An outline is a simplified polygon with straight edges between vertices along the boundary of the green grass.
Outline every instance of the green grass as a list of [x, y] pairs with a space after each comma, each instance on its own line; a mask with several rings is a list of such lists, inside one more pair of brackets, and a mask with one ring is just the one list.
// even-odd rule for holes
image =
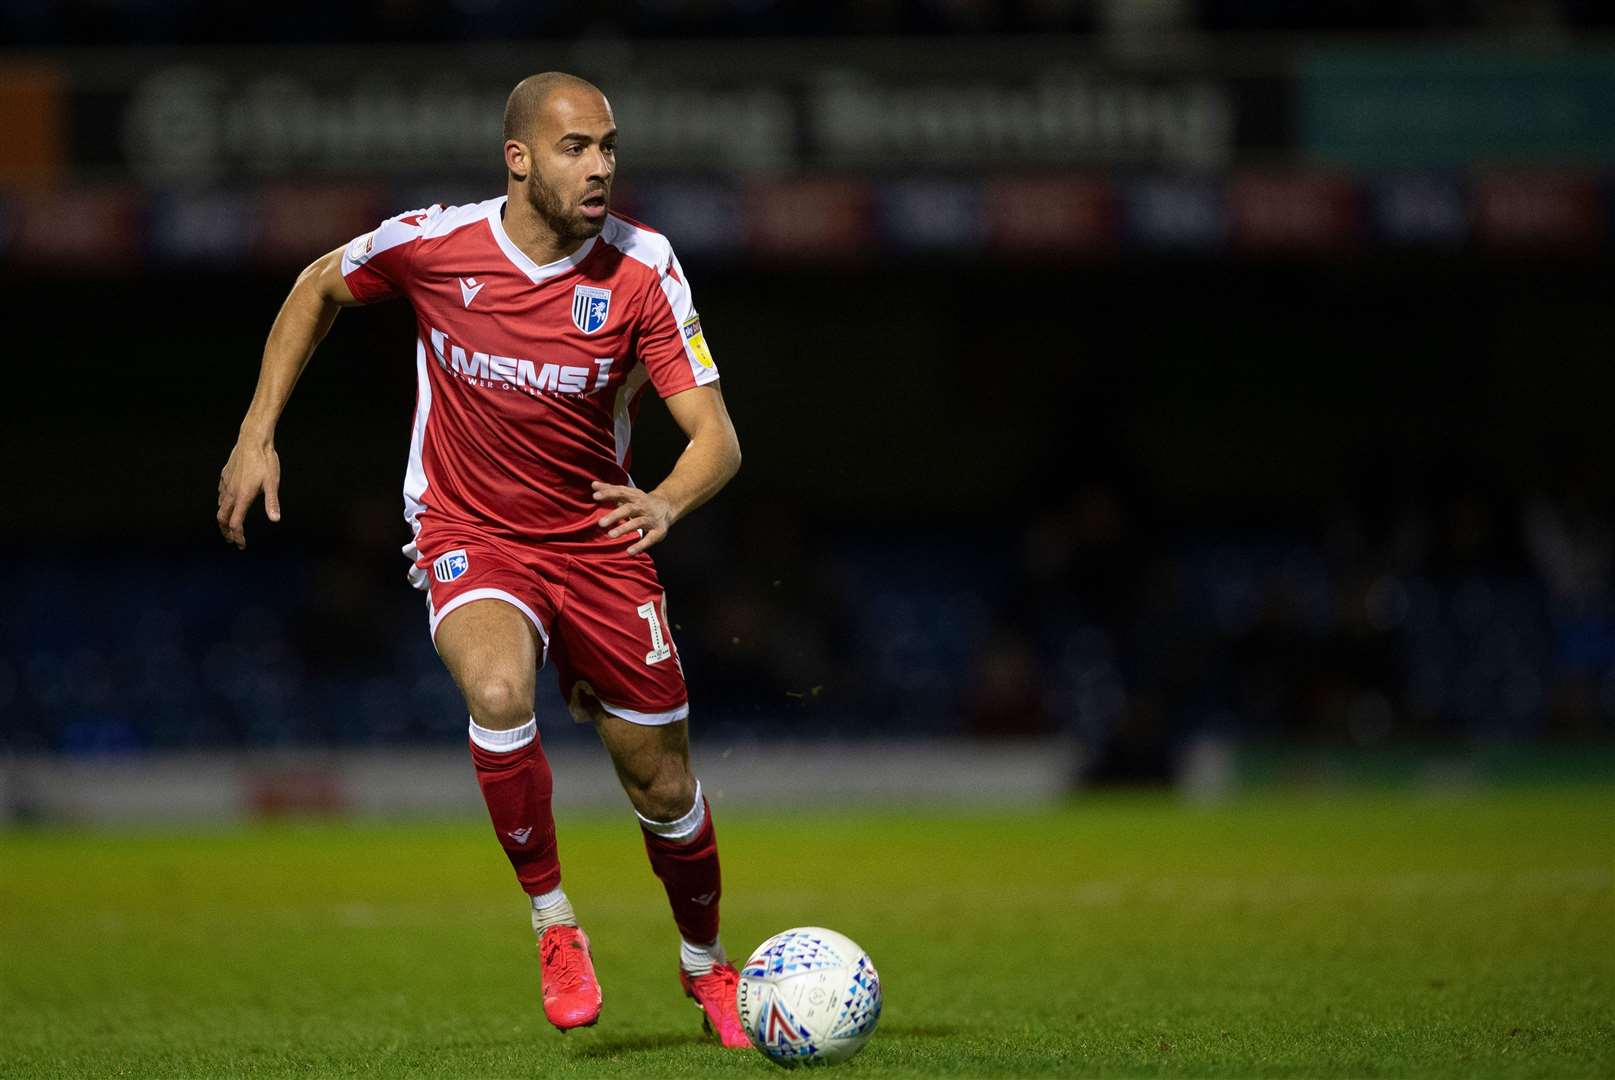
[[[873, 1041], [841, 1076], [1586, 1076], [1615, 1074], [1615, 799], [1607, 788], [1578, 787], [1443, 798], [1380, 794], [1258, 799], [1191, 811], [1163, 796], [1104, 796], [1038, 812], [718, 813], [726, 869], [725, 942], [737, 954], [792, 924], [829, 924], [867, 947], [883, 976], [887, 1008]], [[563, 1037], [543, 1023], [523, 902], [485, 822], [398, 826], [301, 825], [165, 834], [44, 830], [0, 833], [0, 1076], [772, 1076], [772, 1067], [754, 1052], [724, 1052], [701, 1039], [697, 1013], [677, 992], [671, 923], [627, 813], [561, 821], [568, 890], [593, 939], [607, 1004], [599, 1026]]]

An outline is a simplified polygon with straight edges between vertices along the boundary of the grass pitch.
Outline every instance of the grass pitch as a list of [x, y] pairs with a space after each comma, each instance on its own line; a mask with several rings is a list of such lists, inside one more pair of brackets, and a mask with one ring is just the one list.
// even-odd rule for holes
[[[829, 924], [869, 948], [883, 978], [887, 1008], [873, 1041], [841, 1076], [1559, 1076], [1615, 1074], [1615, 794], [1586, 787], [1441, 798], [1377, 795], [1261, 799], [1190, 811], [1162, 796], [1096, 797], [1040, 812], [717, 812], [726, 870], [725, 943], [741, 957], [766, 935], [796, 924]], [[0, 1076], [769, 1076], [774, 1068], [753, 1052], [724, 1052], [701, 1038], [697, 1013], [677, 992], [672, 924], [627, 811], [611, 817], [562, 818], [561, 842], [569, 892], [593, 940], [606, 1003], [599, 1026], [562, 1037], [543, 1022], [525, 905], [484, 821], [422, 826], [297, 825], [183, 834], [35, 831], [0, 834]]]

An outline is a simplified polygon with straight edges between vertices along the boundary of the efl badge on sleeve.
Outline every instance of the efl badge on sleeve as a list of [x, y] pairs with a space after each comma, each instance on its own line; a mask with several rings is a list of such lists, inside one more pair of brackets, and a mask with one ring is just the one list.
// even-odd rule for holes
[[374, 253], [375, 229], [352, 240], [344, 253], [347, 261], [352, 267], [356, 268], [365, 264]]
[[715, 365], [703, 335], [699, 315], [692, 315], [682, 326], [681, 331], [690, 353], [703, 368], [714, 369]]
[[576, 285], [574, 289], [572, 305], [572, 321], [584, 334], [593, 334], [604, 326], [607, 320], [612, 290], [584, 285]]

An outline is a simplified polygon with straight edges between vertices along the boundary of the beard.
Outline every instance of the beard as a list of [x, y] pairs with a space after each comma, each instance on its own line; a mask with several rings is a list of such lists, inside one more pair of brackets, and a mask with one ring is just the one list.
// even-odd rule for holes
[[574, 204], [569, 204], [558, 191], [543, 182], [536, 171], [529, 176], [526, 186], [528, 202], [563, 245], [579, 243], [601, 232], [605, 219], [592, 220], [584, 216]]

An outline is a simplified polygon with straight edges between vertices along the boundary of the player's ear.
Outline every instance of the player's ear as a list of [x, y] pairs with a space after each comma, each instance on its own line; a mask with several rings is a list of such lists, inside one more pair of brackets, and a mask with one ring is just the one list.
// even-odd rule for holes
[[504, 142], [504, 158], [507, 169], [512, 176], [519, 181], [525, 181], [531, 168], [531, 160], [528, 146], [512, 138]]

